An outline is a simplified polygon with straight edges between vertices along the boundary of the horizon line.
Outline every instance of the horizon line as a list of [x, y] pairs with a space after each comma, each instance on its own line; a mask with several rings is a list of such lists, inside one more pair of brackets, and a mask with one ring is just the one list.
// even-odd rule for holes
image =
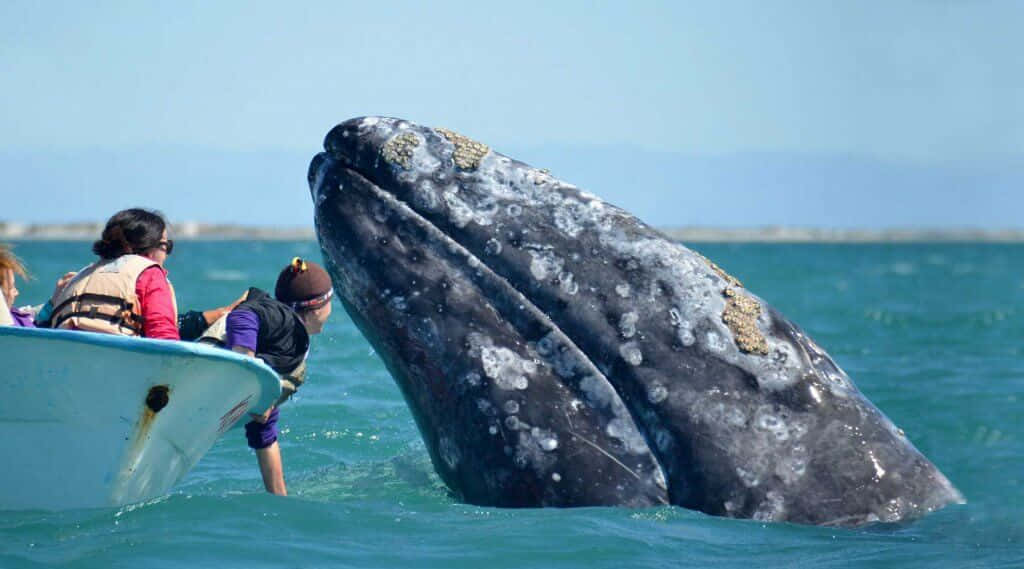
[[[870, 243], [957, 242], [1024, 243], [1024, 228], [938, 227], [902, 227], [896, 226], [876, 228], [852, 227], [823, 227], [773, 224], [757, 226], [652, 226], [673, 240], [683, 242], [764, 242], [787, 243]], [[175, 239], [196, 241], [205, 240], [256, 240], [261, 241], [316, 240], [315, 228], [311, 225], [292, 226], [252, 225], [185, 221], [169, 224]], [[95, 239], [102, 231], [105, 222], [83, 221], [60, 223], [32, 223], [0, 220], [0, 239], [15, 241], [85, 241]]]

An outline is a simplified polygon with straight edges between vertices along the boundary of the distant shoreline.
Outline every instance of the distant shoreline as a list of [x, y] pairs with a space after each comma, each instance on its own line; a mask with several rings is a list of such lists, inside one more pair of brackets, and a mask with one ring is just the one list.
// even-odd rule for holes
[[[709, 242], [806, 243], [912, 243], [917, 242], [1024, 243], [1024, 229], [982, 229], [972, 228], [950, 229], [921, 228], [917, 229], [892, 228], [878, 229], [838, 229], [774, 226], [739, 228], [726, 228], [686, 226], [682, 227], [662, 227], [658, 229], [673, 239], [684, 243]], [[313, 227], [298, 227], [284, 228], [184, 222], [172, 226], [172, 236], [182, 240], [234, 240], [279, 241], [316, 240]], [[99, 222], [88, 222], [57, 224], [35, 224], [0, 221], [0, 240], [10, 241], [15, 240], [72, 240], [76, 241], [97, 239], [104, 225]]]

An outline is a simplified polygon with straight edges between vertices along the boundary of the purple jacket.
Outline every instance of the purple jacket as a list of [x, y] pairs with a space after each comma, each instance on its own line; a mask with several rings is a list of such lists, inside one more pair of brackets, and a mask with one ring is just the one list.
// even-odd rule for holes
[[12, 318], [15, 326], [20, 327], [35, 328], [34, 320], [32, 314], [18, 309], [11, 309], [10, 312]]

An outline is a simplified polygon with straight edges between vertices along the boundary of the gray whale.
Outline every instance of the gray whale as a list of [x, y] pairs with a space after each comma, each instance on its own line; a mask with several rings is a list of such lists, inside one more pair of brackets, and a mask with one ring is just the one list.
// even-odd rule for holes
[[410, 406], [438, 474], [459, 499], [473, 504], [511, 507], [675, 504], [715, 515], [812, 524], [850, 525], [911, 519], [964, 499], [948, 480], [853, 384], [844, 371], [803, 331], [706, 258], [674, 242], [628, 213], [563, 181], [454, 132], [390, 118], [364, 116], [334, 126], [309, 168], [319, 244], [341, 302], [387, 366]]

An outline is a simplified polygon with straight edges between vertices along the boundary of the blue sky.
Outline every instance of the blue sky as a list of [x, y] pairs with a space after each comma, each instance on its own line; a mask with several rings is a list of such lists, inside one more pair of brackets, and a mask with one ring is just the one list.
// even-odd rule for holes
[[[0, 162], [3, 166], [1, 220], [45, 221], [102, 218], [120, 207], [138, 204], [162, 209], [173, 219], [303, 225], [311, 216], [304, 184], [305, 166], [331, 125], [352, 116], [383, 114], [454, 129], [578, 183], [657, 224], [1021, 226], [1015, 211], [1024, 211], [1024, 47], [1024, 2], [516, 2], [434, 2], [216, 3], [198, 2], [40, 3], [0, 2]], [[707, 194], [746, 194], [753, 207], [740, 212]], [[859, 191], [900, 205], [884, 212], [849, 197]], [[871, 189], [851, 184], [872, 179]], [[243, 216], [232, 207], [246, 202]], [[642, 161], [643, 173], [628, 169]]]

